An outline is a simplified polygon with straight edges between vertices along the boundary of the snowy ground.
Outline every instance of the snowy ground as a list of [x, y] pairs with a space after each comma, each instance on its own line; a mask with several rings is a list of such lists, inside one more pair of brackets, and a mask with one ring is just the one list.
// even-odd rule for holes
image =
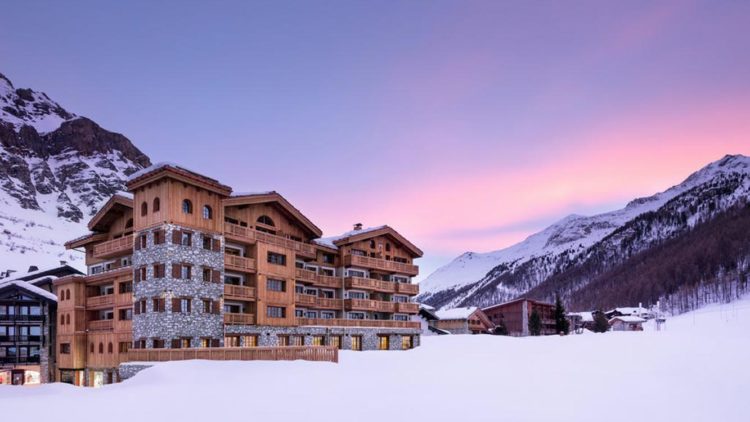
[[166, 420], [359, 421], [489, 421], [554, 420], [577, 421], [747, 421], [750, 416], [750, 366], [747, 359], [750, 342], [750, 299], [729, 305], [715, 306], [668, 320], [666, 332], [586, 334], [565, 337], [511, 338], [488, 336], [449, 336], [423, 338], [423, 347], [407, 352], [342, 352], [340, 364], [299, 362], [168, 362], [145, 371], [127, 382], [98, 389], [83, 389], [60, 384], [29, 388], [0, 386], [0, 406], [4, 419], [99, 421]]

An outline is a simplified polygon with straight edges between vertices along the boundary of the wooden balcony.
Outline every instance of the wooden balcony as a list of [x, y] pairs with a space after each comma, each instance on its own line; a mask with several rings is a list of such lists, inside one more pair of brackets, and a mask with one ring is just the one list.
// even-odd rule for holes
[[417, 295], [419, 292], [419, 284], [401, 283], [396, 283], [396, 292], [400, 294], [411, 295]]
[[345, 255], [344, 260], [344, 266], [353, 266], [403, 274], [413, 276], [418, 275], [418, 266], [387, 260], [357, 255]]
[[257, 240], [263, 242], [293, 250], [298, 255], [310, 258], [316, 258], [317, 252], [314, 245], [263, 232], [256, 231], [255, 236]]
[[297, 294], [295, 299], [295, 303], [300, 306], [311, 307], [317, 309], [329, 309], [338, 310], [342, 309], [342, 303], [341, 299], [330, 298], [326, 298], [318, 297], [313, 295]]
[[132, 349], [128, 351], [126, 356], [123, 356], [123, 361], [140, 362], [153, 362], [197, 359], [206, 360], [237, 360], [250, 361], [255, 360], [278, 361], [285, 361], [302, 360], [338, 363], [338, 348], [329, 346], [290, 346], [288, 347], [254, 347], [232, 348], [228, 347], [220, 348], [158, 349]]
[[225, 268], [229, 270], [244, 272], [255, 272], [256, 268], [256, 263], [254, 259], [232, 255], [225, 255], [224, 260]]
[[96, 274], [92, 275], [85, 276], [85, 280], [87, 284], [98, 284], [98, 283], [117, 279], [121, 279], [125, 280], [128, 279], [132, 280], [132, 266], [125, 266], [111, 269], [111, 270]]
[[419, 312], [419, 305], [415, 303], [404, 302], [404, 303], [400, 302], [396, 302], [398, 303], [395, 303], [396, 307], [396, 312], [403, 313], [415, 314]]
[[236, 224], [225, 222], [224, 225], [224, 230], [225, 236], [234, 240], [244, 243], [252, 244], [256, 242], [255, 234], [257, 233], [255, 230], [248, 227], [244, 227]]
[[231, 325], [255, 325], [255, 314], [231, 313], [224, 313], [224, 324]]
[[337, 277], [331, 276], [320, 275], [312, 271], [304, 269], [296, 268], [296, 279], [303, 282], [309, 282], [316, 286], [322, 287], [335, 288], [341, 288], [341, 279]]
[[92, 308], [90, 309], [99, 308], [110, 308], [114, 306], [114, 294], [110, 294], [108, 295], [94, 296], [86, 298], [86, 308]]
[[420, 330], [420, 322], [407, 321], [375, 320], [336, 319], [306, 318], [297, 318], [297, 324], [301, 326], [323, 326], [346, 327], [361, 327], [384, 328], [394, 328], [415, 329]]
[[93, 257], [99, 259], [115, 257], [115, 256], [131, 254], [133, 249], [133, 235], [131, 234], [120, 238], [111, 240], [94, 245], [93, 250]]
[[255, 287], [236, 285], [224, 284], [224, 293], [225, 299], [233, 300], [256, 300], [256, 291]]
[[345, 280], [345, 285], [347, 289], [358, 289], [382, 292], [385, 293], [396, 293], [396, 283], [368, 278], [352, 277], [347, 277]]
[[133, 297], [132, 292], [127, 292], [129, 293], [123, 293], [115, 294], [115, 299], [114, 306], [117, 307], [132, 306], [133, 302]]
[[345, 308], [348, 310], [373, 311], [376, 312], [387, 312], [391, 313], [395, 311], [395, 303], [391, 302], [380, 301], [364, 299], [347, 299], [345, 302]]
[[89, 321], [86, 328], [90, 331], [109, 331], [113, 330], [114, 320], [97, 320], [93, 321]]
[[116, 320], [114, 324], [114, 331], [118, 333], [132, 333], [132, 320]]

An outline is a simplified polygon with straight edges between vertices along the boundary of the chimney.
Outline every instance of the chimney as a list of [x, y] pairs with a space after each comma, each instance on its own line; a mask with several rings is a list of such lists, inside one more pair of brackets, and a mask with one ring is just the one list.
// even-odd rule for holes
[[33, 265], [29, 266], [29, 267], [27, 272], [31, 273], [32, 272], [37, 271], [40, 269], [37, 267], [38, 266]]
[[67, 261], [65, 260], [60, 260], [59, 262], [61, 266], [63, 266], [67, 265]]
[[361, 223], [355, 223], [354, 225], [354, 229], [355, 231], [362, 230], [363, 226], [363, 224]]

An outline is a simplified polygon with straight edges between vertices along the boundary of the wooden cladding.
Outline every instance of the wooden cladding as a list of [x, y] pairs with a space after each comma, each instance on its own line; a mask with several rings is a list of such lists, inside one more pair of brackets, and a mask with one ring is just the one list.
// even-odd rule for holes
[[90, 331], [109, 331], [113, 330], [114, 326], [114, 320], [96, 320], [94, 321], [89, 321], [87, 324], [87, 329]]
[[297, 268], [296, 269], [295, 275], [297, 280], [304, 282], [309, 282], [316, 286], [324, 287], [337, 288], [341, 288], [342, 282], [341, 278], [338, 277], [328, 276], [317, 274], [313, 271]]
[[156, 362], [199, 359], [204, 360], [242, 360], [249, 361], [253, 360], [284, 361], [300, 360], [338, 363], [338, 348], [330, 346], [317, 346], [313, 347], [297, 346], [287, 347], [244, 347], [165, 349], [145, 349], [129, 350], [122, 361], [147, 362]]
[[411, 321], [374, 320], [364, 319], [365, 320], [349, 319], [341, 319], [311, 318], [297, 318], [297, 324], [303, 326], [323, 326], [346, 327], [362, 327], [385, 328], [397, 328], [420, 329], [420, 323]]
[[93, 246], [93, 257], [99, 259], [109, 258], [130, 253], [132, 251], [134, 242], [132, 234], [120, 238], [111, 240], [97, 244]]
[[315, 246], [311, 244], [268, 233], [257, 231], [251, 228], [224, 222], [224, 230], [225, 234], [234, 239], [244, 243], [253, 243], [259, 241], [292, 250], [295, 254], [309, 258], [316, 258], [317, 254], [317, 250]]
[[386, 312], [393, 313], [396, 307], [394, 302], [389, 302], [372, 300], [364, 299], [346, 299], [345, 302], [345, 306], [347, 310], [373, 311], [376, 312]]
[[296, 294], [295, 303], [300, 306], [311, 307], [318, 309], [329, 309], [338, 310], [342, 309], [342, 303], [341, 299], [329, 298], [324, 298], [311, 295], [301, 294]]
[[254, 300], [256, 297], [256, 291], [255, 287], [233, 285], [225, 284], [224, 287], [224, 294], [225, 298], [231, 299], [244, 300]]
[[255, 259], [243, 257], [232, 255], [225, 255], [224, 258], [225, 266], [228, 270], [232, 270], [244, 272], [254, 272], [256, 269], [256, 263]]
[[368, 268], [391, 272], [395, 272], [412, 276], [418, 275], [418, 266], [387, 260], [357, 255], [353, 255], [349, 254], [344, 256], [344, 265]]
[[256, 320], [254, 314], [236, 313], [224, 313], [224, 324], [231, 325], [254, 325]]

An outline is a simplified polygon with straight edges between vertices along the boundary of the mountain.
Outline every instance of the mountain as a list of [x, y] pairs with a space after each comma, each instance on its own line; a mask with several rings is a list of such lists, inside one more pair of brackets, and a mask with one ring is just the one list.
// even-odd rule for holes
[[125, 136], [105, 130], [93, 121], [70, 112], [41, 92], [30, 89], [15, 88], [8, 78], [0, 73], [0, 271], [11, 269], [19, 271], [25, 270], [31, 265], [44, 266], [57, 264], [61, 259], [81, 266], [82, 254], [64, 250], [63, 243], [87, 231], [85, 223], [112, 194], [123, 189], [127, 176], [151, 164], [150, 159], [133, 145]]
[[[486, 306], [523, 296], [549, 300], [558, 292], [573, 306], [603, 307], [627, 304], [615, 302], [619, 300], [654, 301], [674, 293], [681, 286], [673, 286], [656, 297], [652, 294], [632, 295], [610, 295], [611, 291], [618, 288], [601, 280], [606, 274], [627, 267], [628, 261], [636, 258], [642, 260], [667, 241], [693, 235], [696, 231], [727, 213], [740, 212], [746, 205], [750, 188], [750, 158], [739, 155], [725, 157], [692, 174], [682, 183], [658, 194], [633, 200], [623, 209], [590, 217], [571, 215], [517, 244], [502, 250], [481, 254], [469, 252], [458, 257], [426, 278], [420, 285], [420, 301], [439, 308], [450, 308], [460, 306]], [[638, 274], [632, 273], [621, 284], [636, 289]], [[705, 280], [716, 278], [718, 274], [702, 274]], [[721, 229], [714, 223], [714, 230]]]

